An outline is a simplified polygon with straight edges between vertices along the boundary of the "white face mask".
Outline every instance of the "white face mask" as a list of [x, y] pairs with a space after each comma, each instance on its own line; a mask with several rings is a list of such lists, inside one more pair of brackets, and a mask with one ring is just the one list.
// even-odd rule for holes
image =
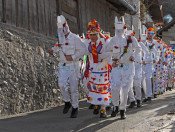
[[66, 23], [66, 25], [67, 26], [63, 27], [63, 29], [65, 35], [70, 32], [69, 27]]
[[66, 40], [65, 39], [65, 35], [63, 31], [63, 28], [59, 28], [58, 30], [59, 40], [59, 44], [65, 44]]
[[144, 41], [146, 41], [147, 35], [146, 34], [142, 34], [141, 36], [141, 40]]
[[124, 29], [115, 29], [115, 35], [120, 36], [124, 35]]

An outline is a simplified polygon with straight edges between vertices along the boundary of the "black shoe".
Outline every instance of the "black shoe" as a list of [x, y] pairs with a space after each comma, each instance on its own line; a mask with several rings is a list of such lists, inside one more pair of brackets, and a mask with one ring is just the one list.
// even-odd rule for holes
[[152, 97], [148, 97], [148, 102], [151, 103], [152, 99]]
[[69, 113], [68, 112], [71, 107], [71, 103], [69, 102], [65, 102], [65, 105], [63, 110], [63, 114]]
[[100, 118], [106, 118], [107, 116], [107, 115], [105, 110], [101, 110], [100, 113]]
[[148, 98], [146, 98], [142, 101], [145, 103], [148, 102]]
[[125, 110], [120, 110], [121, 119], [126, 119]]
[[107, 106], [106, 109], [106, 111], [110, 111], [111, 107], [112, 106]]
[[97, 115], [98, 114], [101, 107], [100, 105], [95, 105], [94, 108], [93, 114]]
[[132, 107], [136, 106], [135, 101], [133, 101], [132, 103], [131, 101], [129, 108], [134, 108]]
[[157, 94], [154, 94], [154, 98], [157, 98]]
[[168, 87], [168, 90], [171, 91], [172, 91], [172, 87]]
[[119, 112], [118, 107], [119, 106], [113, 106], [113, 110], [111, 114], [111, 117], [116, 117], [117, 113]]
[[137, 107], [141, 107], [142, 105], [141, 104], [141, 100], [137, 100]]
[[89, 107], [89, 109], [94, 109], [94, 105], [92, 103]]
[[72, 108], [71, 116], [69, 117], [73, 118], [77, 118], [78, 112], [78, 108]]

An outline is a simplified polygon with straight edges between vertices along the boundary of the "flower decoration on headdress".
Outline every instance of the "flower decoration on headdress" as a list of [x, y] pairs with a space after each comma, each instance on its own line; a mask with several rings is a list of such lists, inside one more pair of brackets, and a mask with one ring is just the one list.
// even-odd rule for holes
[[150, 27], [149, 29], [148, 27], [148, 31], [152, 31], [153, 33], [154, 29]]
[[155, 35], [154, 30], [154, 29], [150, 27], [149, 29], [148, 27], [148, 31], [147, 34], [149, 35], [153, 35], [151, 36]]
[[90, 21], [88, 24], [88, 29], [87, 27], [88, 33], [89, 34], [93, 34], [101, 32], [100, 31], [100, 27], [98, 21], [94, 20]]

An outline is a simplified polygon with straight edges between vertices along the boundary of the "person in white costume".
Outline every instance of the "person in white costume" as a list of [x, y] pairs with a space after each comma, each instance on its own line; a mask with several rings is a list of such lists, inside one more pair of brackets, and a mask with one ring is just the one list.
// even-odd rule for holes
[[147, 55], [146, 53], [143, 60], [143, 69], [144, 73], [143, 78], [144, 78], [143, 83], [143, 87], [145, 94], [145, 98], [143, 102], [147, 102], [147, 101], [151, 102], [152, 96], [152, 83], [151, 81], [153, 70], [154, 72], [153, 63], [156, 63], [158, 60], [158, 52], [155, 47], [155, 44], [153, 42], [154, 33], [152, 29], [149, 32], [148, 30], [147, 39], [145, 43], [146, 48], [147, 47], [149, 51]]
[[[48, 52], [51, 54], [53, 54], [53, 52], [59, 52], [59, 58], [60, 56], [59, 63], [58, 82], [65, 104], [63, 111], [64, 114], [68, 113], [68, 112], [72, 105], [71, 119], [72, 118], [76, 118], [78, 113], [79, 101], [78, 102], [79, 96], [78, 90], [79, 72], [79, 58], [83, 56], [86, 51], [86, 47], [82, 42], [81, 40], [77, 35], [70, 32], [69, 27], [64, 16], [63, 17], [62, 15], [57, 17], [57, 22], [58, 32], [59, 42], [53, 47]], [[69, 95], [68, 86], [69, 84], [70, 86], [70, 90], [71, 96]]]
[[159, 76], [161, 71], [162, 72], [164, 68], [163, 62], [164, 64], [164, 58], [161, 54], [163, 53], [163, 49], [162, 44], [157, 38], [157, 40], [153, 39], [152, 43], [154, 44], [158, 54], [158, 59], [157, 57], [158, 61], [157, 62], [153, 64], [154, 68], [153, 77], [153, 90], [154, 98], [157, 98], [158, 90], [159, 89], [160, 89], [163, 83], [161, 78]]
[[[128, 96], [130, 103], [131, 101], [129, 108], [133, 108], [135, 105], [136, 99], [137, 101], [137, 107], [141, 107], [141, 100], [142, 94], [141, 90], [142, 74], [143, 70], [142, 72], [142, 63], [143, 55], [148, 54], [148, 50], [146, 46], [143, 43], [143, 42], [140, 41], [139, 43], [140, 47], [141, 45], [142, 51], [139, 52], [137, 58], [135, 58], [135, 73], [133, 85], [133, 88], [131, 86], [131, 89], [129, 91]], [[142, 34], [141, 37], [142, 41], [145, 39], [147, 38], [143, 38], [146, 36], [144, 35], [146, 34]], [[133, 89], [134, 88], [135, 88], [135, 92], [136, 96], [134, 98], [134, 94]], [[130, 34], [133, 34], [133, 30], [132, 33]]]
[[111, 82], [112, 92], [111, 90], [112, 98], [113, 110], [111, 114], [111, 117], [115, 117], [119, 110], [120, 110], [120, 113], [121, 119], [125, 119], [126, 117], [125, 113], [126, 109], [127, 102], [129, 89], [132, 87], [134, 75], [135, 74], [134, 59], [137, 58], [138, 55], [141, 50], [141, 48], [138, 43], [135, 37], [131, 36], [125, 35], [125, 31], [126, 27], [124, 22], [124, 18], [122, 22], [119, 22], [117, 17], [115, 17], [115, 35], [110, 41], [105, 48], [106, 52], [108, 52], [112, 53], [112, 59], [108, 60], [110, 61], [109, 64], [113, 66], [111, 74], [112, 78]]
[[173, 87], [173, 62], [174, 64], [173, 60], [174, 61], [173, 57], [173, 53], [172, 49], [169, 49], [168, 55], [169, 53], [168, 59], [169, 57], [168, 70], [168, 77], [167, 90], [170, 90], [171, 91]]

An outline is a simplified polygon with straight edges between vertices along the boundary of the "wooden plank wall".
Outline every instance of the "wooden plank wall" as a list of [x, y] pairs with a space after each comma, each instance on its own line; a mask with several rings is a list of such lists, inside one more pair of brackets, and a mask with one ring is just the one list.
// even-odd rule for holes
[[114, 21], [114, 17], [119, 14], [115, 13], [117, 12], [111, 8], [105, 0], [51, 0], [53, 1], [47, 0], [0, 0], [0, 21], [18, 27], [26, 29], [32, 32], [36, 32], [54, 38], [57, 33], [57, 28], [56, 21], [57, 15], [63, 14], [66, 18], [71, 31], [75, 33], [79, 34], [83, 32], [85, 33], [87, 29], [87, 25], [90, 20], [95, 19], [100, 23], [101, 28], [105, 30], [106, 31], [114, 32], [112, 28]]
[[112, 9], [116, 9], [113, 6], [106, 2], [106, 0], [95, 0], [97, 1], [91, 0], [80, 0], [79, 3], [79, 10], [81, 18], [80, 20], [81, 22], [81, 24], [80, 24], [82, 28], [81, 27], [81, 32], [84, 32], [84, 34], [87, 30], [87, 25], [89, 21], [95, 19], [99, 22], [100, 26], [103, 30], [107, 31], [114, 35], [113, 24], [114, 24], [114, 20], [115, 16], [121, 17], [120, 16], [115, 10]]
[[71, 31], [75, 33], [79, 33], [78, 18], [79, 17], [78, 14], [77, 1], [73, 0], [63, 0], [61, 5], [62, 11], [62, 13], [65, 17], [66, 18]]
[[0, 0], [0, 21], [2, 21], [3, 15], [2, 2], [2, 0]]
[[[7, 23], [7, 24], [22, 28], [26, 29], [30, 31], [40, 33], [47, 36], [54, 37], [56, 37], [55, 36], [57, 32], [56, 22], [56, 18], [58, 14], [57, 9], [58, 11], [58, 7], [56, 6], [59, 6], [57, 0], [52, 0], [52, 2], [49, 1], [51, 0], [0, 0], [0, 21], [3, 22]], [[57, 1], [57, 5], [56, 3]]]

